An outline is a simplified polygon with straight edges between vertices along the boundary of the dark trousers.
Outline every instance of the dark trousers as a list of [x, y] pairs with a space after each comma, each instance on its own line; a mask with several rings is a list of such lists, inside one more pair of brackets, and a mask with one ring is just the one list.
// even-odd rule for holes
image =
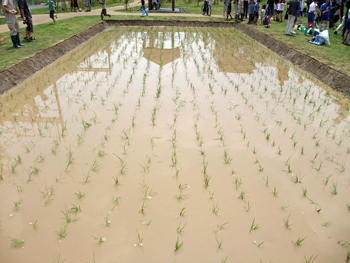
[[244, 17], [247, 18], [248, 5], [248, 1], [244, 1], [243, 12]]
[[249, 14], [249, 21], [248, 22], [249, 24], [253, 22], [254, 18], [254, 14]]

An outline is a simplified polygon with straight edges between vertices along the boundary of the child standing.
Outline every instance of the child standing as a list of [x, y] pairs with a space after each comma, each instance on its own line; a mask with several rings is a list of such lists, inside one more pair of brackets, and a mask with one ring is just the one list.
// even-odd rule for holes
[[55, 17], [57, 20], [57, 15], [55, 13], [55, 2], [54, 4], [53, 0], [47, 0], [49, 1], [45, 4], [43, 5], [47, 6], [48, 4], [50, 13], [50, 18], [52, 19], [55, 24], [56, 22]]
[[147, 17], [148, 15], [148, 13], [145, 6], [145, 0], [142, 0], [138, 3], [141, 3], [141, 8], [140, 8], [142, 11], [142, 16], [146, 15]]
[[109, 14], [107, 14], [106, 4], [105, 1], [100, 1], [96, 0], [102, 5], [101, 18], [101, 20], [103, 20], [103, 16], [107, 16], [111, 17], [111, 15]]
[[284, 0], [281, 0], [277, 5], [277, 13], [279, 17], [280, 22], [283, 22], [283, 18], [284, 4]]
[[226, 20], [228, 20], [229, 15], [232, 21], [232, 19], [233, 19], [231, 15], [231, 11], [232, 7], [231, 0], [229, 0], [227, 4], [226, 3], [227, 7], [227, 11]]
[[314, 27], [315, 17], [316, 9], [317, 5], [315, 1], [316, 0], [312, 0], [314, 1], [310, 4], [309, 8], [308, 19], [308, 24], [306, 28], [307, 29], [312, 28]]
[[264, 21], [266, 13], [266, 5], [264, 5], [262, 6], [261, 15], [261, 21], [260, 25], [263, 25], [264, 23]]
[[257, 25], [257, 21], [259, 17], [260, 4], [260, 0], [257, 0], [257, 2], [254, 7], [254, 19], [253, 24], [256, 25]]
[[321, 17], [320, 28], [320, 30], [322, 26], [322, 31], [324, 30], [330, 17], [330, 12], [332, 8], [332, 3], [330, 3], [330, 0], [326, 0], [326, 3], [323, 3], [320, 8], [320, 13]]
[[253, 22], [254, 18], [254, 10], [255, 4], [254, 0], [249, 0], [248, 14], [249, 16], [248, 24], [251, 24]]

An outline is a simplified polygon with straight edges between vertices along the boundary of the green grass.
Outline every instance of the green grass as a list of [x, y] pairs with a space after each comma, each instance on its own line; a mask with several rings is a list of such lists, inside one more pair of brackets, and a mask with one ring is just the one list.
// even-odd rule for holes
[[22, 41], [25, 35], [25, 28], [20, 30], [20, 35], [21, 41], [26, 45], [19, 49], [13, 49], [10, 37], [9, 32], [3, 33], [0, 34], [0, 40], [3, 35], [7, 37], [0, 42], [0, 48], [1, 58], [0, 71], [18, 63], [27, 58], [57, 43], [91, 27], [99, 23], [101, 18], [98, 16], [87, 16], [85, 17], [75, 17], [58, 21], [56, 24], [50, 23], [41, 24], [34, 27], [34, 31], [33, 35], [37, 40], [31, 42]]
[[[185, 9], [187, 14], [201, 14], [202, 7], [204, 2], [202, 1], [199, 2], [195, 1], [189, 1], [178, 0], [175, 4], [175, 8], [183, 8]], [[214, 2], [211, 6], [211, 14], [214, 15], [223, 15], [223, 3], [221, 0], [218, 4], [214, 4]], [[131, 12], [130, 10], [117, 10], [115, 11], [127, 13], [132, 13], [140, 8], [140, 5], [131, 8]], [[171, 8], [172, 6], [171, 0], [166, 2], [161, 4], [161, 8]], [[146, 3], [146, 8], [147, 6], [147, 1]], [[233, 14], [233, 12], [230, 13]]]
[[[348, 62], [350, 58], [349, 47], [341, 44], [342, 31], [338, 32], [338, 34], [334, 36], [334, 31], [328, 28], [330, 41], [330, 46], [319, 46], [309, 43], [308, 41], [311, 37], [304, 36], [302, 31], [295, 31], [298, 33], [296, 36], [290, 37], [285, 35], [287, 23], [286, 19], [282, 23], [270, 20], [270, 28], [266, 28], [263, 26], [257, 26], [249, 25], [259, 31], [264, 33], [277, 40], [284, 43], [305, 54], [310, 56], [323, 63], [333, 68], [338, 70], [347, 75], [350, 75], [350, 65]], [[298, 18], [298, 23], [301, 23], [305, 26], [307, 23], [307, 17], [303, 17], [302, 23]], [[336, 27], [340, 24], [337, 22]]]
[[[123, 5], [124, 1], [122, 0], [106, 0], [106, 4], [107, 8]], [[46, 8], [42, 8], [31, 10], [31, 14], [33, 15], [40, 14], [49, 14], [49, 10], [48, 5]], [[100, 4], [96, 1], [91, 1], [91, 8], [92, 10], [97, 9], [101, 9], [101, 4]], [[56, 14], [63, 13], [70, 13], [71, 11], [70, 4], [67, 4], [67, 10], [64, 10], [60, 9], [55, 11]], [[79, 7], [81, 7], [83, 13], [85, 10], [82, 4], [79, 4]], [[130, 2], [130, 3], [134, 1], [131, 0]], [[45, 2], [47, 1], [43, 1], [41, 2]]]

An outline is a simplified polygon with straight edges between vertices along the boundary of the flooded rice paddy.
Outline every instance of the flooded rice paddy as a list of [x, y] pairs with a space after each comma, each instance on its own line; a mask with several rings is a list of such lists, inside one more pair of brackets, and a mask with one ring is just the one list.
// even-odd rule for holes
[[0, 262], [155, 262], [346, 262], [350, 248], [350, 144], [349, 101], [252, 40], [233, 29], [213, 28], [141, 27], [118, 27], [101, 34], [29, 78], [23, 83], [0, 97], [0, 168]]

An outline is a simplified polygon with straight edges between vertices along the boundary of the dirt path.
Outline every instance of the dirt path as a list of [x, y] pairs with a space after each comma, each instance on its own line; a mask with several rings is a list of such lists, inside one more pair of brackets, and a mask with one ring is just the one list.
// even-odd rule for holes
[[[58, 19], [60, 20], [69, 18], [77, 16], [81, 16], [100, 15], [101, 11], [101, 9], [95, 9], [90, 12], [82, 12], [74, 13], [76, 12], [66, 13], [62, 13], [58, 14]], [[37, 25], [50, 22], [53, 21], [50, 19], [48, 14], [40, 14], [38, 15], [33, 15], [33, 22], [34, 26]], [[114, 10], [120, 10], [124, 8], [124, 6], [115, 6], [113, 7], [107, 7], [108, 12], [114, 16], [118, 15], [119, 16], [131, 15], [136, 16], [140, 16], [140, 13], [120, 13], [122, 12], [115, 13]], [[193, 17], [202, 17], [202, 15], [200, 14], [194, 14], [174, 13], [152, 13], [151, 16], [166, 16], [170, 15], [172, 16]], [[3, 33], [9, 31], [6, 23], [5, 25], [0, 25], [0, 33]], [[136, 1], [132, 3], [131, 2], [130, 7], [141, 5]], [[25, 26], [24, 24], [20, 23], [20, 28], [24, 28]], [[221, 17], [223, 16], [217, 15], [212, 15], [212, 17]]]

